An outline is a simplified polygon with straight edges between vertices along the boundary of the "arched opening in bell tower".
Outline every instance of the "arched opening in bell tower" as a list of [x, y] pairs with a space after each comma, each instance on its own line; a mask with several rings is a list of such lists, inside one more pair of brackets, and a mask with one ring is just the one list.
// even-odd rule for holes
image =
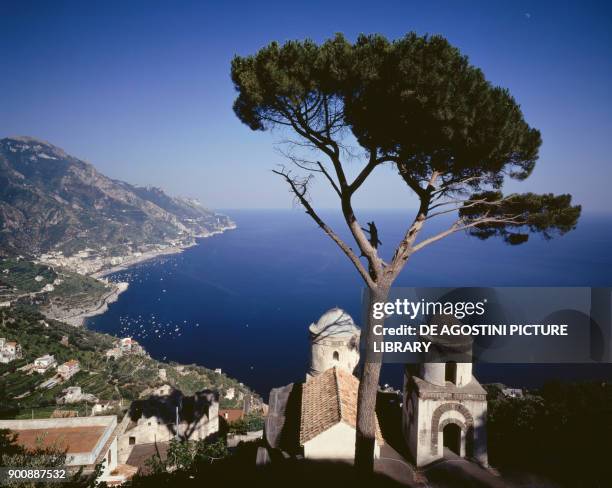
[[443, 443], [444, 449], [448, 449], [453, 453], [459, 456], [461, 455], [461, 430], [460, 426], [454, 423], [450, 423], [444, 427], [443, 432]]
[[339, 361], [339, 353], [338, 351], [334, 351], [333, 354], [333, 360], [335, 361]]

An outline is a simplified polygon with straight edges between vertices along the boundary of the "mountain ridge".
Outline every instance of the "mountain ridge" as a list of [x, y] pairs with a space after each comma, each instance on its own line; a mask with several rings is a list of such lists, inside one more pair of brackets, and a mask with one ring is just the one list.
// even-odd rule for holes
[[192, 199], [169, 196], [162, 189], [150, 186], [139, 186], [105, 176], [90, 163], [70, 155], [60, 148], [46, 141], [29, 136], [14, 136], [0, 139], [0, 251], [6, 254], [22, 253], [35, 255], [51, 251], [61, 251], [69, 255], [86, 248], [98, 249], [102, 247], [115, 248], [130, 246], [134, 249], [148, 245], [160, 244], [178, 240], [184, 241], [229, 227], [233, 224], [228, 217], [208, 210]]

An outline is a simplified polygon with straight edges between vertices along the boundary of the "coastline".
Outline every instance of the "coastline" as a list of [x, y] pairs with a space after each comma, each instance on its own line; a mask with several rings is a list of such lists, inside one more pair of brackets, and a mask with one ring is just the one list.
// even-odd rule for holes
[[75, 327], [83, 327], [87, 318], [102, 314], [108, 310], [109, 304], [116, 302], [121, 294], [128, 289], [129, 284], [126, 282], [121, 282], [119, 283], [113, 284], [111, 291], [98, 300], [93, 308], [89, 307], [81, 309], [73, 309], [73, 313], [68, 315], [61, 313], [54, 313], [53, 309], [44, 311], [45, 316], [51, 319], [61, 321]]
[[188, 244], [177, 246], [170, 246], [164, 249], [148, 251], [138, 256], [131, 256], [120, 264], [100, 270], [89, 275], [93, 278], [100, 279], [117, 272], [124, 271], [131, 267], [156, 258], [168, 255], [179, 254], [188, 249], [197, 245], [197, 239], [202, 239], [221, 234], [229, 230], [233, 230], [237, 228], [236, 223], [231, 223], [233, 225], [225, 226], [220, 229], [202, 234], [194, 235], [194, 241]]
[[237, 228], [236, 223], [232, 224], [217, 230], [194, 236], [194, 241], [188, 244], [177, 246], [170, 246], [164, 249], [156, 250], [144, 253], [139, 256], [134, 256], [118, 265], [95, 272], [89, 275], [92, 278], [111, 284], [113, 289], [107, 294], [99, 300], [93, 308], [89, 307], [82, 309], [77, 309], [76, 313], [68, 315], [57, 314], [57, 316], [49, 315], [49, 318], [65, 322], [76, 327], [84, 326], [87, 319], [91, 317], [103, 314], [108, 310], [108, 306], [118, 300], [121, 293], [125, 292], [128, 288], [129, 284], [125, 282], [111, 283], [104, 279], [107, 276], [117, 272], [122, 271], [142, 263], [164, 256], [178, 254], [198, 244], [197, 239], [202, 239], [221, 234], [229, 230], [233, 230]]
[[157, 250], [146, 252], [139, 256], [135, 256], [125, 260], [121, 264], [100, 270], [89, 275], [91, 277], [99, 280], [117, 272], [123, 271], [129, 268], [153, 259], [167, 255], [180, 254], [185, 250], [198, 244], [194, 242], [192, 244], [181, 246], [174, 246], [161, 250]]

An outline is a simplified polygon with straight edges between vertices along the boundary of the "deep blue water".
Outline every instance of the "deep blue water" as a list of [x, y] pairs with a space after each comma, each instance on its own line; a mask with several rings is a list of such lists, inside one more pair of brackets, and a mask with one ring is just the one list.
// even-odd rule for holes
[[[308, 326], [330, 307], [339, 306], [347, 310], [359, 324], [362, 286], [358, 275], [346, 258], [301, 210], [273, 211], [244, 211], [227, 212], [238, 223], [238, 229], [207, 239], [182, 254], [149, 262], [117, 275], [112, 279], [132, 281], [130, 287], [105, 314], [89, 320], [88, 327], [117, 335], [134, 335], [155, 358], [220, 368], [266, 396], [271, 387], [303, 379], [308, 365]], [[577, 231], [549, 241], [534, 236], [523, 246], [509, 246], [494, 240], [480, 241], [458, 233], [415, 254], [396, 283], [403, 286], [612, 286], [612, 217], [607, 215], [587, 215], [582, 218]], [[483, 365], [476, 370], [482, 382], [500, 381], [519, 386], [536, 386], [548, 379], [612, 379], [612, 368], [579, 366]], [[384, 250], [390, 254], [409, 218], [405, 213], [373, 211], [362, 215], [363, 221], [376, 220]], [[396, 365], [386, 365], [382, 380], [399, 387], [401, 383], [401, 369]], [[343, 226], [337, 213], [324, 213], [326, 220], [340, 231]]]

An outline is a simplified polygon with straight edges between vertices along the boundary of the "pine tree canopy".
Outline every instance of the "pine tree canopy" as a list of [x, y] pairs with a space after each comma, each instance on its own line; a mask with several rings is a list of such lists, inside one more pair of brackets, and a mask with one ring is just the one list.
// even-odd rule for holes
[[[506, 178], [525, 180], [534, 170], [542, 140], [540, 132], [525, 121], [520, 107], [508, 90], [489, 83], [480, 69], [470, 64], [468, 58], [441, 36], [422, 36], [411, 33], [392, 42], [381, 35], [360, 35], [353, 44], [340, 34], [320, 45], [310, 40], [272, 43], [250, 56], [233, 58], [231, 74], [238, 95], [234, 105], [236, 116], [253, 130], [286, 128], [308, 145], [325, 153], [335, 170], [328, 173], [320, 162], [293, 159], [301, 168], [324, 174], [340, 195], [349, 198], [378, 165], [393, 164], [406, 183], [420, 198], [427, 215], [435, 208], [455, 202], [461, 221], [455, 229], [465, 229], [479, 238], [502, 236], [507, 243], [518, 244], [527, 240], [528, 233], [539, 232], [546, 237], [574, 229], [580, 213], [580, 206], [571, 206], [571, 195], [512, 195], [505, 198], [500, 191]], [[347, 136], [357, 143], [365, 161], [363, 170], [351, 184], [343, 172], [342, 150]], [[298, 190], [306, 192], [306, 182], [291, 176]]]

